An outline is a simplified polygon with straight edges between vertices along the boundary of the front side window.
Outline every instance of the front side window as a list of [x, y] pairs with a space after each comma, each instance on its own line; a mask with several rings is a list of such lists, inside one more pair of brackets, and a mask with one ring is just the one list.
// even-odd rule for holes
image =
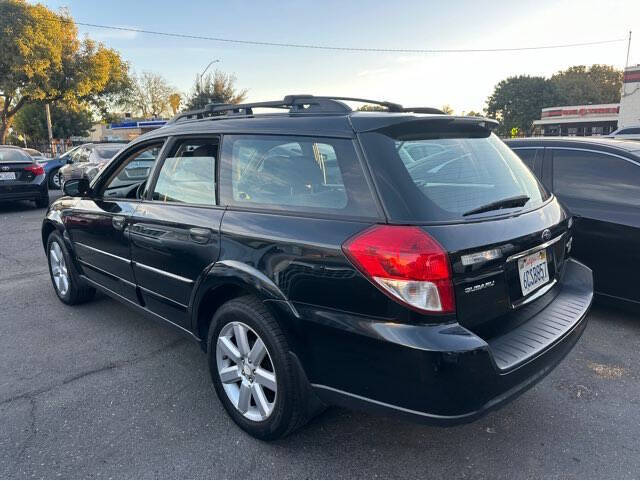
[[479, 215], [488, 216], [500, 214], [505, 208], [510, 212], [538, 207], [550, 196], [517, 155], [493, 134], [483, 128], [430, 124], [423, 126], [412, 126], [413, 131], [404, 131], [401, 126], [394, 132], [374, 132], [362, 134], [363, 145], [382, 196], [393, 219], [399, 221], [436, 222], [467, 220]]
[[151, 198], [156, 201], [211, 205], [216, 205], [215, 197], [216, 185], [215, 179], [218, 139], [204, 139], [183, 141], [174, 146], [172, 154], [166, 158], [160, 170]]
[[140, 196], [142, 186], [147, 180], [153, 165], [162, 148], [163, 142], [150, 145], [129, 155], [123, 160], [117, 160], [114, 162], [120, 162], [115, 172], [113, 172], [105, 183], [102, 190], [104, 197], [117, 198], [136, 198]]
[[223, 173], [221, 191], [224, 202], [234, 206], [253, 207], [300, 212], [322, 212], [367, 217], [376, 216], [376, 208], [365, 180], [363, 171], [350, 140], [306, 137], [257, 135], [253, 136], [234, 135], [225, 137], [223, 148]]
[[575, 150], [564, 150], [556, 149], [553, 154], [553, 190], [560, 198], [569, 197], [602, 202], [623, 204], [636, 207], [640, 204], [640, 166], [626, 160], [605, 154]]

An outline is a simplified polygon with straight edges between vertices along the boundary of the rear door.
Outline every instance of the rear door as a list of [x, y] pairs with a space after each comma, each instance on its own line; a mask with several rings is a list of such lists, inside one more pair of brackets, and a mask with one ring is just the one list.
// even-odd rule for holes
[[583, 262], [594, 270], [595, 291], [611, 296], [640, 301], [640, 290], [637, 286], [638, 271], [640, 267], [640, 160], [605, 152], [568, 148], [548, 148], [552, 153], [553, 191], [576, 218], [572, 255]]
[[[216, 201], [216, 165], [218, 154], [219, 138], [215, 136], [194, 138], [174, 138], [167, 150], [168, 154], [155, 169], [152, 181], [142, 201], [132, 215], [130, 232], [132, 257], [135, 276], [145, 307], [172, 322], [187, 328], [189, 323], [188, 315], [191, 296], [199, 279], [218, 258], [219, 248], [220, 225], [224, 210]], [[144, 158], [125, 174], [134, 179], [145, 169]]]

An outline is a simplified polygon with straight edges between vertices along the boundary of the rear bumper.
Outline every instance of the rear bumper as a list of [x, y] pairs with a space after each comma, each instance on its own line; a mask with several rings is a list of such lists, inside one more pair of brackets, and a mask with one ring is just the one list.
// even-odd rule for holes
[[21, 184], [17, 183], [13, 184], [0, 184], [0, 201], [13, 200], [33, 200], [39, 198], [48, 196], [48, 185], [46, 179], [46, 175], [42, 175], [37, 177], [31, 182], [27, 184]]
[[300, 317], [297, 321], [297, 337], [302, 344], [296, 352], [317, 395], [327, 403], [402, 415], [415, 421], [433, 424], [454, 424], [472, 421], [530, 388], [552, 370], [566, 355], [578, 340], [586, 327], [586, 317], [593, 298], [593, 283], [591, 269], [571, 259], [566, 262], [564, 275], [554, 291], [552, 300], [541, 307], [528, 306], [516, 311], [510, 322], [517, 326], [500, 336], [486, 340], [456, 323], [441, 325], [409, 325], [360, 318], [352, 315], [315, 310], [306, 306], [296, 306]]

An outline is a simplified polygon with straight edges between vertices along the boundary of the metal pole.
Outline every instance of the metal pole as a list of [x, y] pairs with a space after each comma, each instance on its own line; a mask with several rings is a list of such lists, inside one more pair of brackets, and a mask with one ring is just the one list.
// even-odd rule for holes
[[203, 92], [203, 88], [202, 81], [204, 75], [211, 65], [215, 63], [219, 63], [221, 61], [218, 59], [214, 59], [208, 64], [199, 76], [199, 80], [200, 90], [201, 94]]
[[45, 106], [46, 119], [48, 132], [49, 143], [51, 151], [52, 157], [56, 157], [56, 150], [55, 146], [53, 142], [52, 125], [51, 121], [50, 108], [49, 104], [48, 102]]
[[625, 69], [625, 71], [628, 66], [629, 62], [629, 58], [631, 41], [632, 32], [630, 29], [628, 39], [628, 46], [626, 56]]

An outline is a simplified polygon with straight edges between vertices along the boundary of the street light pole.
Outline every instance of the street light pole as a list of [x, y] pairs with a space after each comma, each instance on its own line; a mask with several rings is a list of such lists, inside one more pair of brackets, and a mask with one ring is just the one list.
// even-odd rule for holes
[[219, 63], [221, 61], [218, 59], [214, 59], [208, 64], [199, 76], [199, 81], [201, 92], [203, 91], [202, 80], [203, 77], [206, 72], [210, 67], [211, 65], [215, 63]]

